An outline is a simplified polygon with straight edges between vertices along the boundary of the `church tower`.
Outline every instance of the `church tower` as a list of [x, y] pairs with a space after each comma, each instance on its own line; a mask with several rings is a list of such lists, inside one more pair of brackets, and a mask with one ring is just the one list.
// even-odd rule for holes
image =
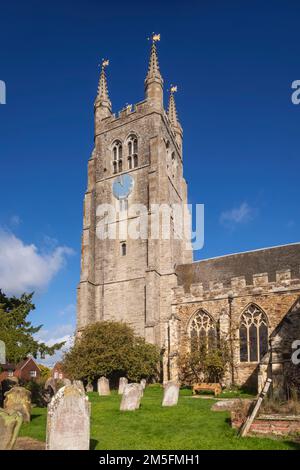
[[[163, 348], [166, 340], [167, 326], [171, 316], [172, 289], [177, 283], [175, 269], [176, 265], [192, 262], [192, 251], [186, 248], [186, 241], [176, 237], [172, 213], [169, 217], [170, 227], [170, 238], [150, 235], [153, 224], [153, 207], [187, 204], [187, 186], [183, 176], [182, 141], [182, 129], [178, 119], [174, 94], [176, 87], [171, 88], [168, 111], [163, 110], [163, 79], [160, 71], [156, 43], [160, 35], [153, 35], [148, 70], [145, 81], [145, 99], [133, 107], [127, 106], [116, 115], [112, 113], [112, 105], [109, 97], [106, 73], [107, 61], [103, 61], [96, 100], [94, 105], [95, 127], [94, 149], [88, 163], [88, 182], [84, 202], [81, 267], [81, 276], [78, 288], [77, 332], [87, 325], [96, 321], [109, 320], [123, 321], [131, 325], [139, 335]], [[140, 237], [126, 235], [123, 230], [125, 226], [144, 227]], [[103, 236], [101, 229], [104, 225], [106, 233], [118, 233], [115, 237]], [[111, 217], [110, 207], [116, 214], [116, 218]], [[140, 207], [144, 209], [131, 211], [131, 207]]]

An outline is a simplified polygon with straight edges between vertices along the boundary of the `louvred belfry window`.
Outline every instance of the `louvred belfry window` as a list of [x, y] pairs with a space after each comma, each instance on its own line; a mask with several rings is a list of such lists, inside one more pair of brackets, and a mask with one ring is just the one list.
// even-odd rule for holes
[[122, 172], [122, 145], [120, 141], [119, 141], [114, 142], [112, 153], [113, 151], [113, 172], [114, 174], [120, 172]]
[[129, 169], [136, 168], [138, 165], [138, 140], [136, 136], [135, 135], [131, 135], [128, 139], [128, 167]]

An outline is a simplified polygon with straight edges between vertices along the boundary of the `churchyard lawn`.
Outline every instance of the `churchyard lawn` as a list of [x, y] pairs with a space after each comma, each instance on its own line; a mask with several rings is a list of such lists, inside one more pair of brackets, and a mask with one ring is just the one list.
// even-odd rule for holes
[[[238, 438], [235, 430], [229, 426], [229, 412], [214, 412], [210, 409], [215, 400], [211, 399], [192, 398], [190, 390], [181, 390], [178, 406], [162, 409], [161, 404], [163, 393], [162, 388], [158, 386], [151, 386], [146, 388], [140, 409], [132, 412], [119, 412], [121, 397], [114, 390], [110, 396], [100, 396], [95, 392], [88, 394], [92, 405], [91, 428], [91, 448], [99, 450], [122, 450], [137, 449], [146, 450], [217, 449], [282, 450], [295, 449], [300, 450], [300, 445], [288, 440], [259, 438]], [[44, 441], [46, 425], [46, 408], [39, 408], [35, 407], [32, 411], [32, 422], [23, 424], [20, 435], [30, 437]]]

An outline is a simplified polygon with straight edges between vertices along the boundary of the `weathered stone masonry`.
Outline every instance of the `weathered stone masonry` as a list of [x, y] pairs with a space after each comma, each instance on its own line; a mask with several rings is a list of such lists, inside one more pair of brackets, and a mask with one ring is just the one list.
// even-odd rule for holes
[[[190, 344], [189, 331], [189, 324], [200, 309], [208, 313], [220, 328], [220, 334], [228, 337], [230, 320], [229, 299], [232, 299], [231, 307], [232, 323], [234, 331], [234, 336], [236, 372], [236, 382], [241, 385], [257, 386], [259, 367], [258, 362], [240, 362], [239, 328], [241, 315], [249, 305], [256, 305], [266, 314], [268, 325], [268, 335], [274, 345], [279, 343], [280, 330], [276, 331], [281, 324], [285, 325], [284, 319], [294, 311], [300, 296], [300, 244], [295, 244], [222, 257], [177, 267], [178, 285], [173, 290], [172, 312], [173, 320], [169, 329], [174, 331], [168, 334], [171, 339], [169, 348], [175, 358], [186, 344]], [[284, 335], [285, 357], [290, 361], [292, 350], [291, 345], [294, 339], [300, 338], [300, 308], [294, 314], [298, 321], [294, 320], [292, 332], [286, 325]], [[176, 361], [173, 360], [173, 377], [177, 374], [176, 367]], [[263, 273], [256, 272], [260, 267], [268, 271]], [[272, 360], [275, 364], [275, 354]]]
[[[97, 207], [102, 204], [119, 204], [112, 192], [113, 182], [121, 175], [129, 175], [135, 183], [127, 204], [142, 204], [148, 208], [149, 226], [150, 231], [151, 204], [187, 204], [187, 185], [183, 176], [182, 129], [178, 119], [173, 90], [170, 94], [168, 112], [163, 107], [163, 80], [160, 72], [155, 42], [153, 41], [145, 84], [145, 99], [134, 106], [127, 106], [118, 114], [112, 114], [104, 64], [101, 72], [98, 91], [94, 106], [95, 124], [94, 148], [88, 164], [88, 183], [84, 201], [81, 268], [77, 307], [77, 332], [90, 323], [103, 320], [126, 321], [149, 342], [156, 343], [163, 351], [163, 380], [178, 380], [178, 356], [190, 343], [191, 325], [197, 328], [202, 320], [208, 335], [217, 324], [219, 334], [227, 339], [230, 325], [234, 331], [233, 339], [236, 368], [235, 377], [237, 383], [261, 387], [267, 375], [273, 374], [274, 383], [281, 389], [285, 386], [285, 372], [290, 365], [292, 340], [300, 338], [300, 244], [295, 244], [216, 258], [193, 263], [192, 251], [187, 248], [185, 242], [172, 236], [170, 240], [153, 239], [100, 240], [97, 236]], [[253, 333], [253, 326], [240, 327], [242, 315], [255, 318], [261, 324], [257, 345], [258, 351], [249, 351], [250, 337]], [[137, 145], [134, 157], [129, 154], [129, 141], [133, 137]], [[116, 145], [123, 150], [116, 161], [114, 151]], [[127, 256], [122, 256], [120, 242], [125, 244]], [[241, 361], [240, 354], [247, 354], [248, 360]], [[118, 230], [122, 222], [121, 217], [115, 223]], [[260, 347], [268, 342], [267, 350]], [[243, 340], [244, 350], [239, 351]], [[140, 216], [136, 213], [134, 217], [138, 221]], [[259, 360], [252, 360], [256, 354]]]

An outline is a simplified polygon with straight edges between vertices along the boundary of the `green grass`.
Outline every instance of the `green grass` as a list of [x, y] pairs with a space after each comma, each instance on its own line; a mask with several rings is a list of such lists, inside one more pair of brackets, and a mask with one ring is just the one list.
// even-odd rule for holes
[[[146, 389], [141, 408], [133, 412], [119, 412], [120, 397], [114, 391], [110, 397], [99, 397], [97, 393], [90, 393], [89, 398], [92, 405], [91, 428], [91, 447], [100, 450], [110, 450], [117, 449], [121, 450], [138, 449], [144, 450], [203, 449], [255, 449], [277, 450], [300, 449], [300, 445], [288, 440], [260, 438], [238, 438], [235, 430], [229, 426], [229, 412], [212, 412], [210, 409], [214, 400], [210, 399], [205, 400], [192, 398], [190, 390], [181, 390], [178, 406], [167, 408], [161, 408], [162, 390], [159, 386], [151, 386]], [[33, 408], [31, 423], [22, 425], [21, 435], [45, 441], [46, 409], [40, 408]]]

